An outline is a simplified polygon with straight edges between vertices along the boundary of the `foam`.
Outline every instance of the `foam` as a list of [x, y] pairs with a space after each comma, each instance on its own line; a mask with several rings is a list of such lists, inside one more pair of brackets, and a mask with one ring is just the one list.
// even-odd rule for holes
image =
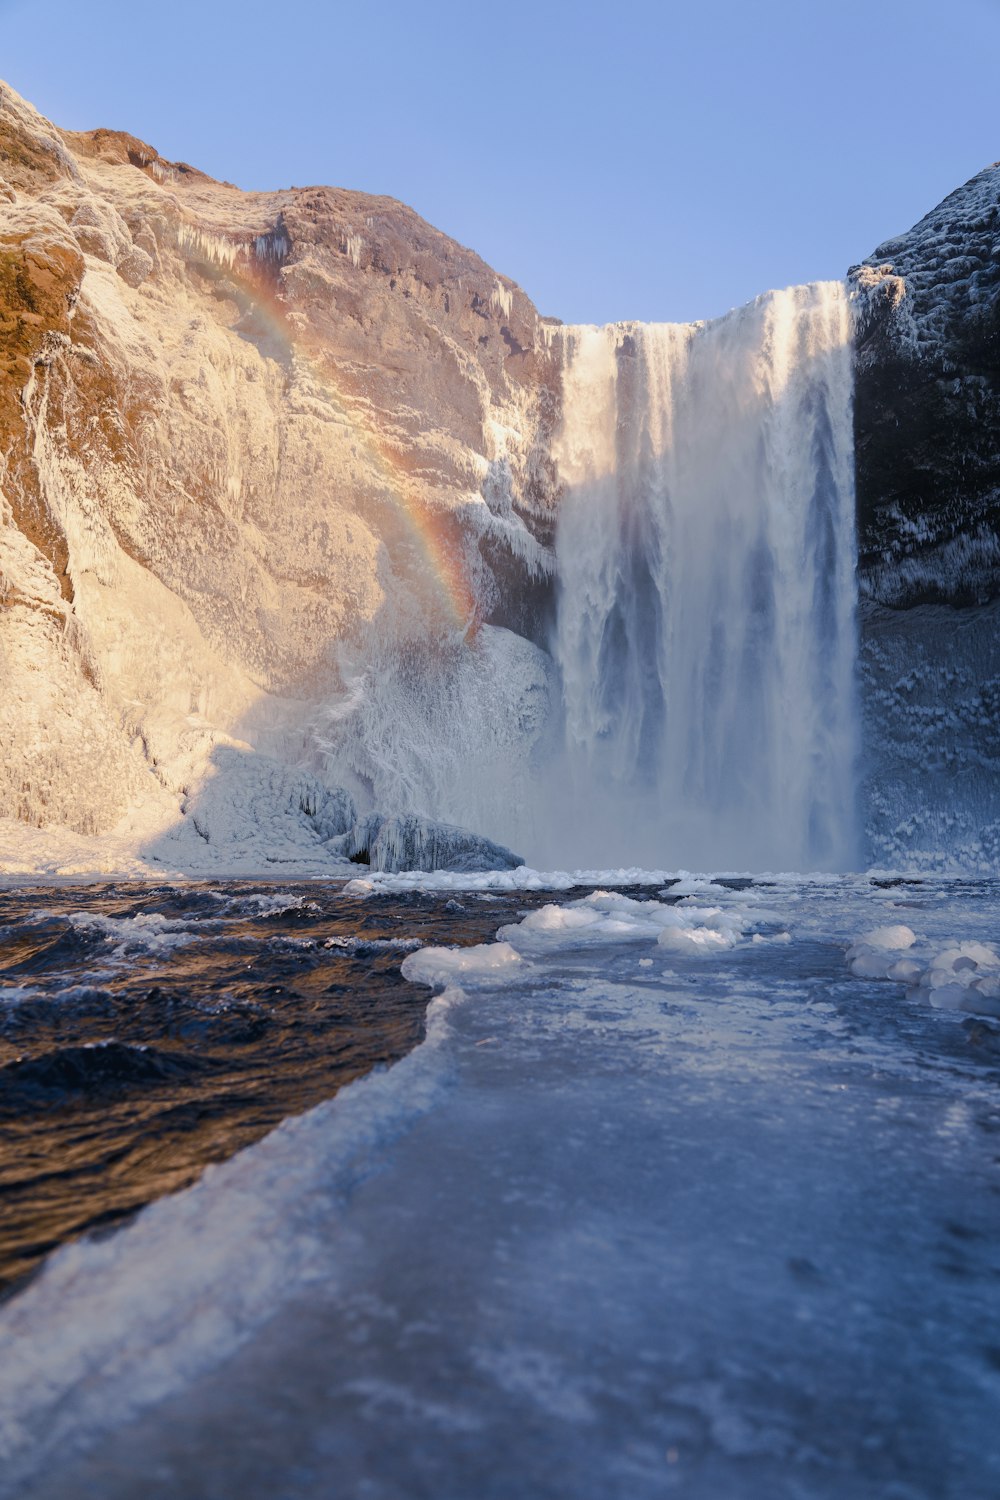
[[111, 957], [121, 960], [137, 952], [164, 954], [222, 930], [223, 922], [212, 920], [172, 919], [157, 913], [140, 913], [133, 917], [115, 918], [99, 914], [81, 913], [70, 913], [68, 919], [73, 929], [80, 933], [93, 933], [114, 944]]
[[39, 992], [29, 987], [14, 985], [0, 984], [0, 1005], [15, 1005], [27, 1000], [38, 997]]

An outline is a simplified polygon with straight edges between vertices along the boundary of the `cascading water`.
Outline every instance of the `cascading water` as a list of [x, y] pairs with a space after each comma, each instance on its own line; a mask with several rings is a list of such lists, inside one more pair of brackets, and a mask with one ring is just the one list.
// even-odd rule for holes
[[689, 868], [845, 869], [856, 860], [855, 562], [850, 308], [841, 283], [822, 283], [770, 293], [714, 323], [567, 328], [564, 332], [564, 422], [555, 449], [565, 488], [557, 537], [559, 592], [554, 652], [563, 690], [565, 752], [547, 799], [551, 849], [578, 863], [617, 861]]

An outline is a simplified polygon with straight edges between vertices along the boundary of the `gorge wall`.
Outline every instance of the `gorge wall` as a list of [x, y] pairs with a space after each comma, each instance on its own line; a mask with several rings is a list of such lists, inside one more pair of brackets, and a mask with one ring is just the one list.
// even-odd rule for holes
[[[0, 869], [35, 868], [59, 839], [55, 868], [251, 869], [270, 863], [332, 869], [388, 840], [370, 815], [420, 813], [558, 860], [551, 816], [575, 776], [578, 798], [562, 825], [604, 848], [623, 813], [606, 797], [608, 761], [658, 718], [663, 749], [685, 641], [697, 677], [697, 640], [745, 584], [744, 620], [718, 658], [730, 708], [755, 650], [752, 701], [707, 729], [732, 749], [725, 818], [774, 829], [789, 786], [799, 786], [796, 828], [828, 827], [826, 862], [1000, 869], [1000, 661], [997, 649], [1000, 458], [1000, 169], [989, 169], [851, 273], [864, 825], [855, 841], [849, 795], [829, 762], [820, 776], [824, 814], [772, 735], [749, 774], [742, 734], [760, 697], [796, 703], [841, 768], [853, 757], [842, 656], [853, 511], [849, 481], [822, 479], [849, 462], [850, 390], [831, 387], [815, 350], [753, 331], [784, 298], [806, 329], [814, 288], [773, 295], [699, 330], [564, 330], [540, 316], [520, 289], [395, 201], [323, 187], [245, 194], [116, 131], [62, 132], [0, 85], [0, 821]], [[566, 445], [581, 395], [572, 362], [582, 340], [611, 353], [617, 394], [598, 372], [597, 427], [605, 421], [616, 472], [597, 476], [609, 529], [605, 565], [571, 536], [580, 484]], [[574, 708], [568, 639], [574, 610], [610, 642], [624, 628], [637, 650], [604, 684], [621, 690], [610, 733], [591, 723], [587, 773], [566, 760]], [[653, 495], [692, 495], [697, 466], [719, 503], [689, 505], [692, 556], [729, 559], [700, 591], [656, 532]], [[800, 405], [801, 475], [785, 454], [763, 487], [747, 480], [771, 439], [779, 345], [799, 362], [781, 377]], [[699, 429], [698, 408], [635, 385], [662, 366], [683, 382], [730, 381], [724, 453]], [[839, 498], [799, 540], [816, 578], [780, 552], [800, 521], [779, 504], [786, 467], [792, 490]], [[685, 408], [685, 477], [669, 474], [655, 433]], [[752, 523], [722, 495], [727, 451], [752, 502]], [[810, 862], [811, 837], [771, 840], [768, 862]], [[656, 806], [684, 800], [684, 780], [673, 772], [650, 793]], [[672, 865], [670, 821], [643, 826]], [[780, 573], [785, 612], [764, 606]], [[826, 351], [841, 370], [850, 330]], [[815, 670], [806, 686], [794, 677], [811, 649]], [[755, 395], [746, 404], [733, 384], [740, 368]], [[725, 839], [712, 847], [711, 861], [736, 859]], [[800, 744], [799, 771], [824, 754]], [[724, 380], [716, 355], [736, 361]]]
[[548, 660], [536, 644], [556, 489], [546, 441], [557, 411], [558, 375], [540, 318], [522, 291], [396, 201], [325, 188], [245, 195], [118, 132], [62, 133], [7, 88], [0, 89], [0, 495], [0, 815], [32, 825], [110, 836], [176, 863], [244, 843], [250, 858], [325, 850], [350, 824], [350, 807], [327, 790], [345, 786], [361, 809], [418, 810], [505, 831], [548, 707]]
[[855, 422], [862, 686], [870, 857], [889, 866], [915, 862], [982, 870], [1000, 869], [1000, 165], [993, 165], [952, 194], [907, 233], [885, 243], [848, 275], [856, 298]]

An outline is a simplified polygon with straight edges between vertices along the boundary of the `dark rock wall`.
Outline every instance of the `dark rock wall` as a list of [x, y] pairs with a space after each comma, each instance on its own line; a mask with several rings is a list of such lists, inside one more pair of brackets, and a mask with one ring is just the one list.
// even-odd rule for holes
[[870, 859], [876, 864], [994, 872], [1000, 867], [1000, 456], [1000, 166], [992, 166], [955, 192], [906, 234], [885, 243], [849, 274], [857, 311], [855, 420], [865, 797]]
[[1000, 595], [1000, 166], [992, 166], [951, 195], [908, 233], [885, 243], [848, 275], [857, 293], [856, 432], [860, 583], [863, 597], [895, 607], [932, 602], [978, 605]]

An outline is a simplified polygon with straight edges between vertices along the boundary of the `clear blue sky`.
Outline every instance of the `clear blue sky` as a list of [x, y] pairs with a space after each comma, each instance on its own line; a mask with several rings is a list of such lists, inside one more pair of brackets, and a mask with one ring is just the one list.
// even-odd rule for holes
[[0, 75], [62, 126], [127, 128], [163, 153], [251, 189], [323, 182], [396, 196], [520, 283], [543, 311], [569, 321], [678, 320], [715, 315], [769, 287], [839, 275], [883, 239], [906, 228], [956, 186], [1000, 155], [1000, 0], [913, 0], [899, 7], [848, 0], [827, 7], [812, 0], [704, 0], [594, 4], [514, 0], [495, 6], [452, 0], [256, 4], [233, 0], [0, 0]]

